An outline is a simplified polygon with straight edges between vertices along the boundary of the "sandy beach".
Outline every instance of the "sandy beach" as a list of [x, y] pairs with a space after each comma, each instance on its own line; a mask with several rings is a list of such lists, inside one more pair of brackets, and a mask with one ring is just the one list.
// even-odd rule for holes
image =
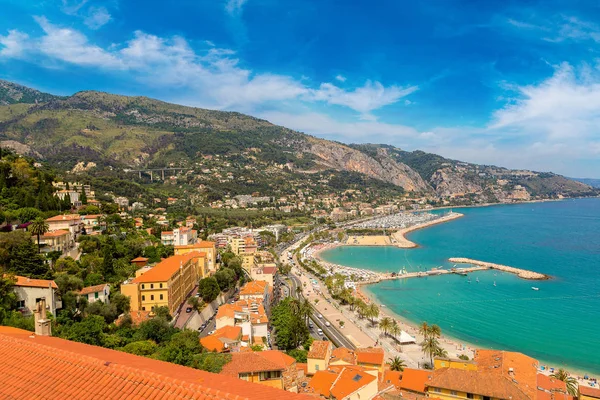
[[392, 241], [390, 237], [385, 235], [367, 235], [363, 236], [349, 236], [345, 244], [347, 245], [370, 246], [387, 246], [392, 245]]
[[463, 216], [463, 214], [457, 213], [453, 213], [440, 218], [430, 221], [405, 228], [397, 231], [392, 234], [396, 246], [402, 248], [414, 248], [419, 246], [417, 244], [407, 239], [405, 235], [413, 231], [424, 228], [441, 223], [447, 222], [461, 217]]

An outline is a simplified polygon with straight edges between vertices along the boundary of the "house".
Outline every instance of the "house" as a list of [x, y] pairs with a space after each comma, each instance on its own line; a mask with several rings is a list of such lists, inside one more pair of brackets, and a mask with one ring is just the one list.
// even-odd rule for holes
[[385, 359], [384, 349], [377, 347], [366, 348], [356, 349], [355, 353], [357, 361], [357, 365], [365, 367], [377, 369], [379, 373], [383, 373], [384, 369]]
[[323, 371], [327, 369], [329, 361], [331, 357], [332, 351], [332, 346], [331, 342], [327, 341], [321, 341], [315, 340], [311, 345], [307, 357], [308, 371], [308, 375], [314, 375], [318, 371]]
[[269, 288], [274, 287], [274, 278], [277, 273], [277, 269], [276, 264], [258, 264], [250, 270], [250, 277], [255, 281], [262, 281], [267, 282]]
[[47, 222], [50, 231], [65, 230], [70, 232], [71, 236], [71, 240], [75, 240], [81, 232], [82, 223], [80, 215], [76, 214], [66, 214], [64, 215], [59, 215], [46, 219], [46, 224]]
[[163, 245], [184, 246], [193, 244], [197, 242], [197, 231], [186, 227], [182, 227], [169, 231], [165, 231], [161, 232], [161, 241]]
[[136, 265], [139, 268], [141, 268], [147, 265], [149, 259], [144, 257], [141, 257], [141, 256], [131, 260], [131, 263]]
[[595, 400], [600, 399], [600, 389], [596, 388], [594, 388], [580, 384], [578, 390], [578, 400]]
[[[70, 231], [60, 229], [62, 230], [58, 230], [47, 232], [43, 235], [40, 236], [40, 250], [46, 253], [56, 251], [63, 253], [67, 251], [73, 247], [74, 243], [72, 239]], [[32, 235], [32, 240], [37, 243], [37, 236]]]
[[257, 300], [262, 301], [263, 305], [267, 310], [270, 303], [269, 292], [269, 286], [267, 282], [263, 281], [250, 281], [245, 284], [240, 290], [239, 295], [241, 300]]
[[225, 304], [220, 307], [215, 318], [216, 325], [216, 329], [220, 329], [227, 326], [237, 326], [241, 327], [243, 336], [248, 338], [247, 341], [251, 344], [255, 344], [268, 336], [268, 319], [264, 307], [259, 300], [241, 300], [231, 304]]
[[13, 276], [15, 282], [13, 286], [13, 290], [17, 296], [17, 306], [20, 311], [27, 315], [31, 314], [36, 307], [36, 305], [41, 299], [45, 299], [46, 307], [49, 312], [56, 316], [56, 310], [62, 308], [62, 303], [57, 296], [58, 287], [53, 280], [33, 279], [21, 276]]
[[[277, 385], [266, 385], [271, 378], [269, 371], [259, 376], [260, 385], [226, 374], [217, 374], [127, 353], [44, 335], [34, 335], [28, 330], [0, 326], [0, 353], [3, 368], [11, 373], [0, 373], [0, 398], [23, 399], [37, 398], [83, 400], [98, 398], [122, 399], [133, 397], [148, 399], [168, 398], [176, 400], [195, 399], [225, 400], [234, 398], [253, 400], [307, 399], [306, 396], [277, 389]], [[260, 381], [261, 376], [267, 381]]]
[[227, 325], [218, 329], [211, 335], [201, 338], [200, 342], [207, 350], [220, 353], [233, 351], [237, 348], [238, 352], [242, 344], [242, 328], [239, 326], [233, 326]]
[[405, 368], [403, 372], [402, 379], [400, 383], [400, 389], [407, 392], [415, 394], [424, 395], [426, 394], [426, 385], [430, 380], [432, 375], [432, 371], [428, 370], [424, 370], [408, 368]]
[[[277, 350], [268, 350], [270, 351], [232, 353], [231, 361], [223, 367], [221, 374], [232, 376], [245, 381], [252, 382], [289, 391], [298, 391], [298, 386], [296, 361], [291, 357]], [[281, 398], [288, 398], [283, 394]]]
[[56, 196], [62, 201], [68, 196], [71, 205], [75, 207], [78, 207], [82, 205], [82, 203], [80, 200], [80, 193], [74, 190], [68, 190], [64, 189], [56, 192]]
[[92, 303], [98, 301], [106, 304], [110, 303], [109, 299], [110, 291], [110, 285], [106, 283], [93, 286], [85, 287], [77, 293], [78, 295], [87, 299], [88, 303]]
[[340, 347], [333, 350], [328, 364], [334, 366], [339, 365], [357, 365], [356, 354], [351, 350], [344, 347]]
[[478, 350], [473, 359], [478, 369], [464, 368], [457, 362], [454, 367], [444, 367], [434, 370], [431, 379], [426, 383], [428, 396], [444, 400], [461, 398], [468, 399], [484, 399], [488, 398], [514, 400], [535, 399], [538, 395], [538, 361], [521, 353], [492, 350]]
[[216, 271], [216, 259], [217, 253], [216, 249], [215, 242], [207, 241], [200, 241], [193, 244], [187, 245], [175, 245], [174, 250], [175, 255], [185, 254], [194, 251], [202, 252], [206, 254], [206, 260], [209, 271], [214, 272]]
[[87, 233], [89, 233], [92, 231], [100, 231], [105, 229], [105, 223], [101, 221], [105, 215], [96, 214], [98, 215], [87, 215], [81, 216], [81, 220], [84, 228], [85, 228]]
[[145, 271], [134, 278], [128, 280], [121, 285], [121, 293], [131, 298], [131, 311], [147, 311], [159, 306], [166, 306], [172, 315], [176, 314], [178, 310], [197, 283], [199, 278], [199, 265], [198, 261], [203, 256], [195, 251], [184, 255], [178, 255], [172, 256], [162, 261], [155, 266]]
[[339, 400], [369, 400], [375, 398], [378, 392], [378, 382], [377, 371], [374, 369], [350, 365], [348, 366], [335, 366], [325, 370], [317, 371], [309, 383], [306, 393], [317, 394], [323, 398]]

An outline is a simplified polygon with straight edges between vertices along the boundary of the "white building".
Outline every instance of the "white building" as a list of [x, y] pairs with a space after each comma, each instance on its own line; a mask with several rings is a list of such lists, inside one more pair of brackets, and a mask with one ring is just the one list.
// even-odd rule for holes
[[51, 312], [54, 315], [56, 315], [56, 310], [62, 308], [62, 302], [58, 298], [57, 292], [58, 288], [55, 282], [51, 280], [33, 279], [21, 276], [15, 276], [16, 282], [13, 287], [13, 289], [17, 296], [17, 306], [21, 312], [27, 315], [31, 314], [35, 309], [37, 304], [41, 299], [45, 299], [47, 311]]
[[172, 230], [174, 231], [165, 231], [161, 232], [161, 241], [163, 245], [185, 246], [197, 243], [197, 231], [186, 227], [182, 227]]
[[106, 304], [109, 304], [110, 286], [106, 283], [98, 285], [83, 288], [78, 294], [82, 297], [85, 297], [89, 303], [94, 303], [92, 302], [100, 301]]

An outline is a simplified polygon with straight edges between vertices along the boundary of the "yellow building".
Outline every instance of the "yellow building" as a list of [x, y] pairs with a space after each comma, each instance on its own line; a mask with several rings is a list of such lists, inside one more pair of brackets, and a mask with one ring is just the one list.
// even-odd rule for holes
[[231, 250], [234, 254], [239, 255], [245, 253], [246, 241], [242, 238], [231, 237], [229, 238], [228, 239], [228, 244]]
[[171, 314], [175, 314], [177, 310], [197, 283], [199, 279], [199, 262], [204, 258], [197, 251], [181, 255], [177, 255], [170, 257], [133, 279], [121, 285], [121, 293], [131, 297], [131, 311], [148, 311], [161, 306], [166, 306]]
[[209, 272], [216, 272], [217, 265], [216, 264], [216, 258], [217, 254], [215, 242], [209, 241], [201, 241], [191, 245], [178, 245], [174, 247], [174, 254], [179, 255], [186, 254], [193, 251], [205, 253], [206, 257], [206, 261], [207, 267]]
[[[287, 372], [288, 364], [292, 364], [295, 370], [295, 360], [281, 352], [275, 351], [251, 352], [232, 353], [231, 361], [225, 365], [220, 373], [223, 375], [229, 375], [245, 381], [251, 382], [280, 389], [285, 389], [284, 382], [284, 374]], [[284, 394], [281, 398], [285, 398]]]
[[314, 375], [318, 371], [323, 371], [327, 369], [329, 364], [330, 359], [332, 354], [332, 346], [331, 342], [327, 341], [321, 341], [315, 340], [311, 345], [310, 349], [307, 355], [307, 375]]
[[434, 361], [434, 369], [447, 368], [452, 368], [466, 370], [477, 370], [477, 364], [473, 361], [467, 361], [459, 359], [440, 358], [436, 358]]
[[578, 394], [578, 399], [581, 400], [596, 400], [600, 399], [600, 389], [582, 385], [579, 385]]
[[242, 268], [249, 274], [251, 274], [252, 268], [255, 266], [256, 262], [255, 255], [253, 254], [242, 254], [241, 259], [242, 257]]
[[357, 363], [357, 365], [362, 366], [368, 368], [372, 368], [376, 369], [379, 373], [383, 373], [384, 369], [385, 362], [385, 358], [384, 349], [377, 347], [371, 347], [369, 348], [364, 348], [356, 349], [355, 352]]
[[[46, 252], [58, 251], [63, 253], [68, 250], [72, 247], [72, 243], [71, 236], [70, 232], [66, 230], [55, 230], [57, 231], [48, 232], [40, 236], [40, 241], [41, 251]], [[34, 235], [32, 235], [32, 240], [37, 243], [37, 237]]]

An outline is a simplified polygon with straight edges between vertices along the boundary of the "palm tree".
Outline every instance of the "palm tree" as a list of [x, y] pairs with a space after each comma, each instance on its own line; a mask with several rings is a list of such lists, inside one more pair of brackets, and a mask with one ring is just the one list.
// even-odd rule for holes
[[392, 326], [392, 321], [389, 317], [385, 317], [380, 321], [379, 326], [382, 331], [383, 331], [384, 335], [387, 335], [389, 331]]
[[[392, 324], [390, 328], [390, 334], [392, 334], [393, 335], [396, 340], [397, 338], [397, 336], [401, 334], [402, 331], [400, 327], [397, 322], [398, 321], [393, 320]], [[400, 351], [402, 351], [402, 346], [400, 341]]]
[[550, 376], [556, 379], [565, 382], [568, 393], [572, 396], [577, 396], [577, 390], [578, 384], [575, 378], [571, 377], [569, 373], [561, 367], [558, 371]]
[[434, 324], [429, 327], [429, 334], [434, 337], [439, 338], [441, 335], [441, 328], [437, 325]]
[[441, 337], [441, 329], [438, 325], [432, 324], [434, 325], [428, 325], [427, 322], [423, 322], [419, 328], [419, 333], [423, 335], [425, 340], [426, 339], [430, 337], [437, 338]]
[[433, 366], [433, 358], [439, 348], [439, 343], [436, 337], [429, 336], [424, 339], [424, 340], [421, 344], [421, 348], [423, 352], [424, 353], [430, 357], [430, 361], [432, 368]]
[[41, 251], [40, 237], [49, 231], [49, 226], [43, 218], [39, 217], [38, 217], [30, 224], [28, 229], [32, 232], [31, 233], [37, 236], [38, 250], [40, 253]]
[[374, 325], [375, 323], [375, 319], [378, 318], [379, 314], [379, 309], [375, 303], [373, 301], [368, 307], [368, 316], [371, 320], [371, 324]]
[[424, 336], [425, 340], [429, 335], [429, 325], [424, 321], [419, 328], [419, 333]]
[[440, 346], [439, 345], [435, 352], [434, 356], [436, 357], [443, 358], [448, 358], [448, 352]]
[[308, 323], [310, 318], [312, 314], [312, 308], [308, 299], [304, 299], [301, 303], [300, 308], [300, 313], [303, 318], [308, 325]]
[[393, 358], [390, 358], [388, 361], [390, 366], [390, 370], [394, 371], [398, 371], [402, 372], [406, 366], [405, 362], [399, 357], [397, 356]]

